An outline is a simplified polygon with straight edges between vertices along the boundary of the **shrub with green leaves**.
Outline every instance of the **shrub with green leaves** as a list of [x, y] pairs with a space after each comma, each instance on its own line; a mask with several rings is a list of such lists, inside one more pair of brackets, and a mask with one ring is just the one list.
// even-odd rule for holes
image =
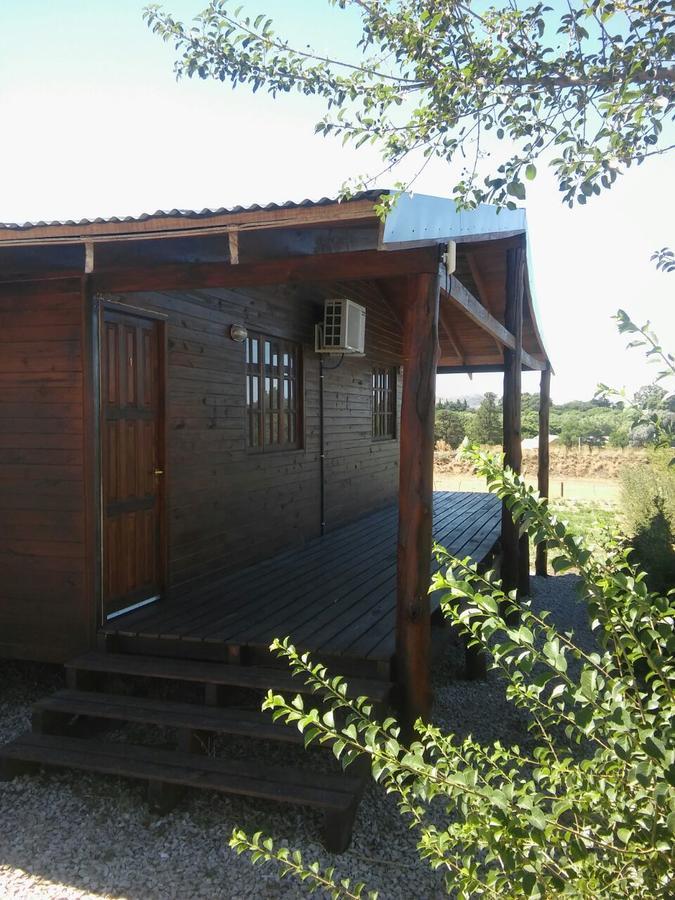
[[[331, 678], [324, 667], [296, 650], [288, 639], [274, 642], [273, 648], [330, 707], [327, 713], [307, 704], [299, 694], [292, 701], [270, 691], [263, 705], [278, 720], [297, 725], [308, 742], [328, 743], [345, 766], [364, 753], [371, 761], [373, 778], [397, 798], [402, 812], [418, 832], [420, 856], [446, 875], [447, 888], [461, 897], [547, 897], [650, 898], [672, 896], [675, 819], [675, 747], [672, 724], [675, 720], [674, 597], [653, 595], [618, 541], [592, 553], [524, 482], [489, 455], [470, 451], [477, 468], [535, 542], [545, 541], [556, 550], [556, 571], [578, 570], [597, 649], [591, 653], [581, 648], [572, 635], [555, 629], [546, 613], [536, 613], [529, 602], [505, 595], [494, 573], [481, 573], [469, 559], [458, 560], [437, 547], [442, 565], [430, 588], [442, 591], [443, 614], [477, 647], [485, 651], [505, 681], [508, 698], [528, 714], [534, 747], [531, 751], [497, 742], [487, 745], [445, 734], [431, 723], [416, 722], [416, 740], [406, 745], [394, 718], [379, 722], [366, 698], [349, 699], [343, 678]], [[335, 897], [366, 897], [366, 887], [345, 882], [263, 837], [235, 831], [230, 845], [258, 860], [277, 860], [284, 873], [296, 874]], [[437, 813], [439, 801], [449, 813], [440, 826]]]
[[626, 469], [621, 475], [621, 505], [637, 560], [647, 573], [648, 582], [654, 590], [664, 591], [675, 585], [675, 549], [673, 545], [675, 538], [675, 467], [671, 464], [672, 450], [665, 448], [651, 454], [647, 464]]

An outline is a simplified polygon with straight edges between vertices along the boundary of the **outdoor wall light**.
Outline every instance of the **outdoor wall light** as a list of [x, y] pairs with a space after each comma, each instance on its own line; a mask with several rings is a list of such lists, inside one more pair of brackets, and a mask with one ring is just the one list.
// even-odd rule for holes
[[244, 342], [247, 338], [248, 334], [246, 327], [242, 325], [238, 324], [234, 324], [230, 326], [229, 335], [232, 340], [240, 343]]

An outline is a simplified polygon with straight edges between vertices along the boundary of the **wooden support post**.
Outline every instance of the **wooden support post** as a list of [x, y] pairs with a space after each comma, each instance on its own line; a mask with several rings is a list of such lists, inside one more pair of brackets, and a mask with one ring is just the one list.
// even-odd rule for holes
[[[504, 347], [503, 438], [504, 463], [518, 474], [521, 470], [522, 453], [521, 436], [521, 378], [525, 248], [521, 246], [507, 249], [505, 328], [515, 336], [514, 348]], [[519, 540], [518, 529], [505, 505], [502, 511], [502, 578], [504, 589], [510, 592], [518, 587], [520, 593], [527, 593], [529, 588], [529, 573], [523, 571], [525, 566], [521, 564], [521, 554], [524, 558], [525, 565], [529, 565], [526, 545]]]
[[346, 810], [338, 812], [332, 810], [324, 812], [324, 819], [322, 831], [322, 842], [327, 850], [332, 853], [342, 853], [347, 850], [351, 842], [354, 822], [359, 800], [355, 797], [353, 801]]
[[399, 527], [398, 534], [397, 569], [396, 664], [404, 724], [409, 728], [418, 717], [428, 718], [431, 707], [430, 664], [431, 642], [429, 586], [432, 539], [433, 469], [436, 366], [439, 356], [438, 331], [439, 305], [439, 280], [437, 276], [424, 274], [410, 277], [403, 332], [403, 350], [404, 364], [400, 436]]
[[[551, 371], [549, 366], [541, 372], [540, 385], [539, 425], [538, 466], [538, 490], [541, 497], [549, 498], [549, 430], [550, 392]], [[547, 543], [543, 542], [537, 545], [536, 556], [536, 575], [547, 576]]]
[[185, 787], [182, 785], [154, 780], [148, 782], [147, 792], [148, 804], [151, 810], [162, 817], [172, 811], [179, 802], [185, 791]]

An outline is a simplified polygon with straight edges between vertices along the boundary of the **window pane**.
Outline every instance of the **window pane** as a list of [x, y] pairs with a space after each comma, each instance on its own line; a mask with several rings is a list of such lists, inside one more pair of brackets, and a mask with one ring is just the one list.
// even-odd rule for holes
[[246, 383], [246, 404], [248, 411], [248, 445], [264, 450], [297, 447], [301, 432], [299, 420], [300, 412], [297, 406], [298, 352], [297, 345], [274, 338], [250, 333], [245, 345], [247, 370]]
[[395, 400], [396, 370], [392, 368], [383, 368], [377, 367], [372, 370], [372, 438], [395, 438], [395, 417], [396, 404]]

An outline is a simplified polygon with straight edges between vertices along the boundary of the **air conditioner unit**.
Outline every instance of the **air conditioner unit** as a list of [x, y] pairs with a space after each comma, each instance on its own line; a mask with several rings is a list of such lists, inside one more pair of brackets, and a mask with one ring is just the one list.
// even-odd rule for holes
[[315, 349], [317, 353], [360, 355], [364, 355], [366, 310], [349, 299], [325, 299], [323, 322], [317, 325], [315, 331]]

